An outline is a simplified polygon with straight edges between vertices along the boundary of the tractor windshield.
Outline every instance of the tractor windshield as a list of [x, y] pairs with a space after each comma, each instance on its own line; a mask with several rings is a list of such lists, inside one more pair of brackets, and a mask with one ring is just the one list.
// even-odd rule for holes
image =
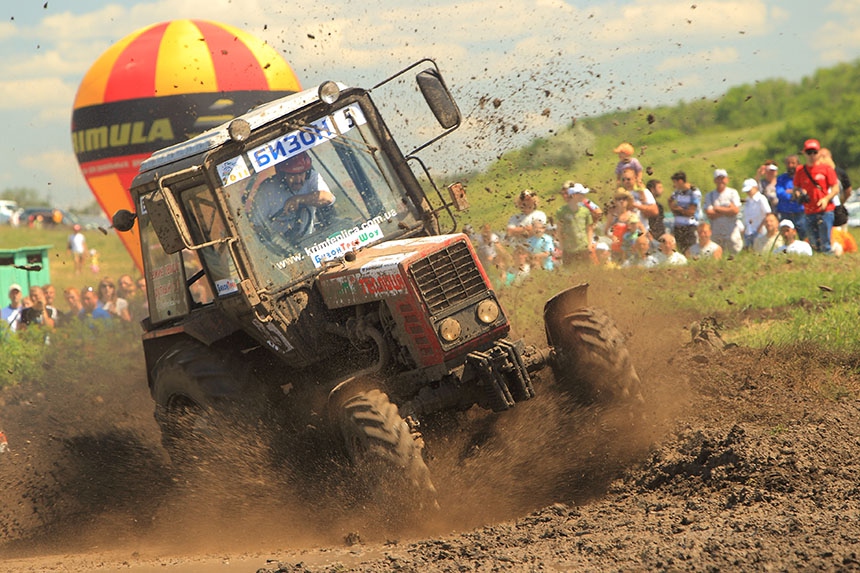
[[327, 261], [341, 258], [345, 253], [403, 233], [419, 224], [415, 211], [358, 103], [352, 103], [299, 129], [277, 133], [269, 140], [216, 165], [217, 175], [224, 187], [227, 203], [258, 278], [269, 288], [282, 286], [312, 273]]

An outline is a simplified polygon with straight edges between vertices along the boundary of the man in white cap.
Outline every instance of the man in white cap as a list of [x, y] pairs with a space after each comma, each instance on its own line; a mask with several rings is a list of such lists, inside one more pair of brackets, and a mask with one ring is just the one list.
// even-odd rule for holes
[[715, 189], [708, 193], [705, 198], [705, 213], [711, 224], [712, 240], [722, 247], [723, 251], [729, 254], [738, 254], [743, 247], [743, 238], [741, 232], [742, 224], [738, 222], [737, 216], [741, 207], [740, 197], [736, 189], [728, 187], [728, 176], [725, 169], [715, 169], [714, 174]]
[[812, 256], [813, 252], [809, 243], [797, 239], [797, 232], [794, 224], [791, 220], [785, 219], [780, 222], [779, 227], [780, 233], [783, 238], [785, 244], [776, 251], [780, 253], [801, 255], [806, 256]]
[[759, 190], [758, 182], [754, 178], [749, 178], [744, 181], [742, 191], [747, 194], [747, 198], [743, 205], [743, 219], [745, 231], [744, 238], [744, 248], [749, 250], [753, 248], [755, 238], [760, 232], [766, 215], [771, 212], [771, 206], [768, 200]]
[[562, 195], [566, 203], [560, 207], [555, 216], [562, 253], [562, 263], [567, 266], [574, 265], [588, 261], [594, 249], [594, 227], [598, 217], [589, 205], [593, 203], [585, 197], [591, 190], [580, 183], [566, 182], [562, 189]]
[[8, 325], [13, 332], [17, 331], [24, 308], [22, 302], [22, 290], [20, 284], [11, 284], [8, 293], [10, 304], [2, 308], [2, 312], [0, 312], [0, 316]]

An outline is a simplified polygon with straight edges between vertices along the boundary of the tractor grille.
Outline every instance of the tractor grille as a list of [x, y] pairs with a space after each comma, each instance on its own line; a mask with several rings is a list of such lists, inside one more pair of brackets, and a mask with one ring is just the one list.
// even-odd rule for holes
[[466, 243], [458, 242], [442, 250], [431, 254], [425, 258], [411, 265], [411, 272], [420, 292], [432, 315], [435, 315], [457, 303], [486, 291], [487, 287]]

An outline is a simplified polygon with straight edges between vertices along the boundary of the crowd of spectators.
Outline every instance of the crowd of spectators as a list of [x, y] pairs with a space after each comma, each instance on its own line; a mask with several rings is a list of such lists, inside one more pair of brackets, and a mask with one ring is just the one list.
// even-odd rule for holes
[[30, 286], [26, 297], [20, 284], [11, 284], [8, 292], [9, 304], [2, 308], [2, 325], [13, 332], [17, 332], [33, 327], [41, 327], [48, 330], [59, 328], [78, 322], [95, 321], [111, 321], [128, 323], [142, 320], [148, 314], [144, 279], [140, 278], [136, 281], [129, 275], [122, 275], [116, 283], [109, 277], [104, 277], [94, 286], [88, 284], [79, 289], [72, 287], [64, 289], [63, 296], [66, 304], [63, 310], [55, 304], [56, 290], [54, 285]]
[[713, 171], [713, 188], [705, 194], [688, 180], [683, 170], [671, 175], [672, 191], [665, 204], [672, 215], [668, 220], [659, 199], [664, 191], [662, 180], [651, 179], [643, 184], [643, 167], [636, 157], [633, 145], [625, 142], [616, 148], [615, 191], [610, 201], [602, 208], [589, 198], [591, 191], [583, 182], [566, 181], [561, 187], [562, 206], [550, 215], [541, 210], [539, 194], [527, 188], [515, 197], [516, 212], [510, 217], [504, 233], [497, 233], [486, 223], [478, 233], [468, 224], [463, 231], [469, 234], [486, 269], [496, 269], [502, 286], [518, 285], [537, 268], [552, 272], [560, 266], [573, 268], [587, 263], [611, 268], [684, 265], [700, 259], [730, 257], [745, 251], [766, 257], [777, 254], [809, 256], [816, 254], [837, 255], [858, 250], [856, 243], [846, 227], [847, 219], [844, 203], [852, 193], [851, 182], [844, 170], [837, 168], [829, 151], [813, 138], [803, 142], [803, 163], [797, 154], [784, 158], [785, 172], [781, 173], [775, 159], [764, 160], [753, 177], [744, 178], [740, 193], [731, 186], [728, 171], [718, 168]]

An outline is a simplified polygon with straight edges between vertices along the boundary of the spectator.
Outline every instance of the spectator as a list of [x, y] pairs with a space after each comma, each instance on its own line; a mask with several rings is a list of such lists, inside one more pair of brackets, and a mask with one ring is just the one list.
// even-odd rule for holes
[[95, 319], [112, 319], [113, 315], [99, 305], [99, 301], [98, 296], [92, 286], [86, 286], [81, 289], [81, 305], [82, 307], [77, 316], [80, 320]]
[[553, 257], [555, 249], [553, 238], [546, 232], [546, 225], [536, 220], [533, 227], [533, 233], [528, 242], [531, 266], [545, 270], [550, 271], [554, 270], [554, 262]]
[[743, 205], [743, 216], [745, 232], [744, 235], [744, 248], [750, 250], [753, 248], [754, 239], [760, 232], [765, 216], [771, 212], [770, 204], [767, 198], [763, 194], [759, 192], [758, 183], [754, 178], [745, 179], [742, 189], [743, 192], [748, 194], [747, 198]]
[[849, 198], [853, 192], [852, 184], [848, 173], [842, 168], [834, 163], [830, 150], [827, 148], [821, 148], [819, 152], [820, 158], [822, 161], [834, 168], [840, 185], [840, 189], [838, 197], [843, 205]]
[[853, 191], [850, 178], [845, 170], [835, 164], [829, 149], [825, 148], [821, 148], [819, 152], [819, 161], [833, 168], [836, 172], [839, 183], [839, 192], [832, 200], [834, 207], [834, 219], [833, 228], [847, 226], [848, 213], [844, 203]]
[[603, 210], [597, 204], [586, 197], [586, 194], [590, 193], [590, 189], [581, 184], [568, 180], [562, 186], [561, 194], [564, 201], [567, 199], [567, 194], [572, 187], [576, 187], [578, 191], [581, 188], [585, 190], [584, 194], [582, 191], [577, 193], [579, 201], [591, 212], [595, 225], [600, 221], [603, 215]]
[[809, 139], [804, 144], [804, 151], [807, 157], [806, 165], [796, 171], [794, 178], [794, 190], [798, 200], [803, 204], [806, 217], [807, 230], [811, 246], [814, 251], [826, 254], [832, 254], [830, 238], [834, 218], [833, 214], [834, 206], [831, 201], [839, 191], [839, 183], [835, 170], [825, 163], [819, 160], [820, 142], [814, 139]]
[[768, 256], [784, 245], [784, 241], [779, 231], [779, 220], [776, 214], [770, 213], [765, 216], [763, 223], [764, 232], [757, 235], [754, 240], [753, 247], [753, 251], [759, 255]]
[[31, 325], [43, 326], [50, 329], [54, 328], [55, 324], [47, 310], [47, 307], [43, 288], [37, 286], [30, 286], [29, 300], [21, 314], [19, 326], [19, 330], [25, 329]]
[[44, 292], [46, 304], [46, 309], [51, 318], [58, 327], [64, 321], [64, 314], [56, 308], [55, 303], [56, 290], [52, 284], [47, 284], [42, 287]]
[[686, 252], [689, 247], [696, 243], [698, 216], [702, 201], [702, 194], [700, 190], [688, 183], [685, 172], [679, 171], [672, 175], [673, 193], [669, 199], [668, 204], [674, 216], [674, 226], [673, 233], [677, 242], [679, 252]]
[[777, 215], [780, 220], [791, 220], [794, 224], [800, 240], [806, 240], [808, 234], [804, 206], [796, 200], [794, 192], [794, 179], [799, 162], [797, 155], [790, 155], [785, 158], [786, 172], [782, 174], [778, 175], [776, 183], [777, 202]]
[[484, 224], [481, 229], [481, 232], [474, 237], [474, 243], [479, 259], [486, 271], [496, 264], [496, 260], [503, 248], [498, 235], [493, 232], [489, 224]]
[[642, 188], [642, 177], [643, 167], [639, 161], [633, 156], [635, 152], [633, 145], [627, 142], [623, 142], [613, 150], [618, 156], [619, 160], [615, 167], [616, 181], [616, 185], [621, 185], [623, 173], [624, 169], [632, 169], [634, 174], [634, 188]]
[[67, 318], [77, 316], [82, 309], [81, 296], [79, 291], [73, 287], [64, 288], [64, 298], [69, 308], [69, 312], [65, 314]]
[[653, 256], [656, 261], [659, 265], [670, 266], [682, 266], [689, 263], [684, 255], [677, 251], [676, 240], [672, 234], [665, 233], [658, 239], [659, 249]]
[[650, 191], [656, 203], [657, 209], [657, 214], [648, 218], [648, 228], [651, 236], [655, 241], [664, 235], [666, 231], [664, 221], [664, 209], [662, 204], [658, 200], [663, 192], [663, 185], [661, 181], [657, 179], [650, 179], [646, 184], [646, 189]]
[[618, 269], [618, 264], [612, 260], [612, 249], [609, 244], [602, 241], [598, 241], [594, 246], [594, 250], [595, 262], [602, 267], [609, 269]]
[[648, 254], [651, 247], [651, 242], [647, 232], [636, 237], [632, 244], [630, 256], [626, 259], [622, 265], [624, 268], [633, 267], [637, 267], [648, 268], [656, 266], [658, 264], [655, 258]]
[[611, 247], [613, 260], [619, 263], [625, 259], [623, 248], [624, 237], [628, 230], [628, 226], [630, 222], [631, 215], [633, 215], [632, 206], [633, 199], [631, 194], [622, 188], [617, 191], [611, 204], [608, 210], [608, 215], [606, 225], [604, 229], [604, 234], [612, 239]]
[[124, 299], [118, 296], [115, 283], [108, 277], [104, 277], [99, 283], [98, 292], [98, 297], [102, 308], [110, 313], [110, 314], [127, 322], [131, 320], [128, 302]]
[[649, 218], [657, 215], [658, 211], [658, 207], [655, 198], [648, 189], [637, 189], [635, 186], [635, 175], [632, 169], [627, 168], [623, 171], [621, 177], [621, 182], [623, 189], [629, 192], [632, 197], [632, 204], [634, 211], [638, 216], [640, 221], [644, 227], [646, 233], [649, 231]]
[[585, 202], [592, 203], [586, 197], [590, 190], [580, 183], [571, 183], [570, 185], [566, 184], [562, 191], [565, 204], [556, 212], [555, 219], [557, 220], [562, 256], [563, 265], [570, 266], [587, 261], [593, 252], [594, 230], [597, 219], [593, 211]]
[[543, 211], [538, 210], [539, 202], [537, 195], [531, 190], [527, 189], [521, 192], [516, 200], [516, 205], [520, 212], [510, 217], [507, 227], [506, 234], [507, 239], [513, 246], [520, 245], [525, 246], [529, 238], [533, 232], [533, 225], [535, 221], [543, 222], [544, 226], [547, 222], [547, 217]]
[[596, 241], [595, 250], [596, 260], [597, 264], [605, 268], [614, 269], [619, 267], [612, 259], [612, 251], [610, 246], [608, 243], [601, 241]]
[[803, 255], [804, 256], [812, 256], [813, 252], [811, 246], [805, 241], [798, 240], [796, 229], [794, 224], [789, 220], [782, 220], [779, 225], [779, 229], [784, 241], [784, 245], [777, 250], [778, 253]]
[[0, 318], [7, 323], [11, 331], [17, 331], [19, 326], [23, 311], [24, 311], [22, 291], [21, 286], [17, 284], [11, 284], [8, 293], [10, 304], [4, 307], [0, 313]]
[[833, 250], [835, 255], [840, 256], [846, 253], [853, 253], [858, 251], [858, 247], [857, 243], [849, 231], [843, 227], [836, 227], [834, 226], [831, 233], [831, 247]]
[[705, 258], [712, 258], [719, 261], [722, 257], [723, 251], [722, 246], [711, 240], [712, 232], [710, 223], [702, 221], [697, 225], [697, 243], [689, 247], [685, 255], [687, 259], [699, 260]]
[[529, 275], [531, 270], [529, 252], [525, 245], [520, 244], [515, 247], [512, 259], [512, 265], [506, 270], [504, 286], [520, 286]]
[[84, 235], [81, 230], [81, 226], [76, 223], [73, 227], [73, 232], [68, 239], [68, 250], [73, 257], [75, 274], [80, 274], [83, 268], [87, 251], [86, 240]]
[[715, 189], [705, 195], [705, 213], [710, 222], [713, 241], [722, 247], [722, 250], [734, 255], [740, 252], [743, 246], [743, 240], [737, 216], [740, 211], [741, 204], [739, 195], [736, 189], [728, 186], [728, 175], [724, 169], [715, 169], [714, 174]]
[[778, 199], [776, 191], [776, 184], [779, 168], [775, 160], [767, 159], [758, 170], [759, 182], [759, 190], [768, 201], [771, 207], [771, 213], [777, 209]]

